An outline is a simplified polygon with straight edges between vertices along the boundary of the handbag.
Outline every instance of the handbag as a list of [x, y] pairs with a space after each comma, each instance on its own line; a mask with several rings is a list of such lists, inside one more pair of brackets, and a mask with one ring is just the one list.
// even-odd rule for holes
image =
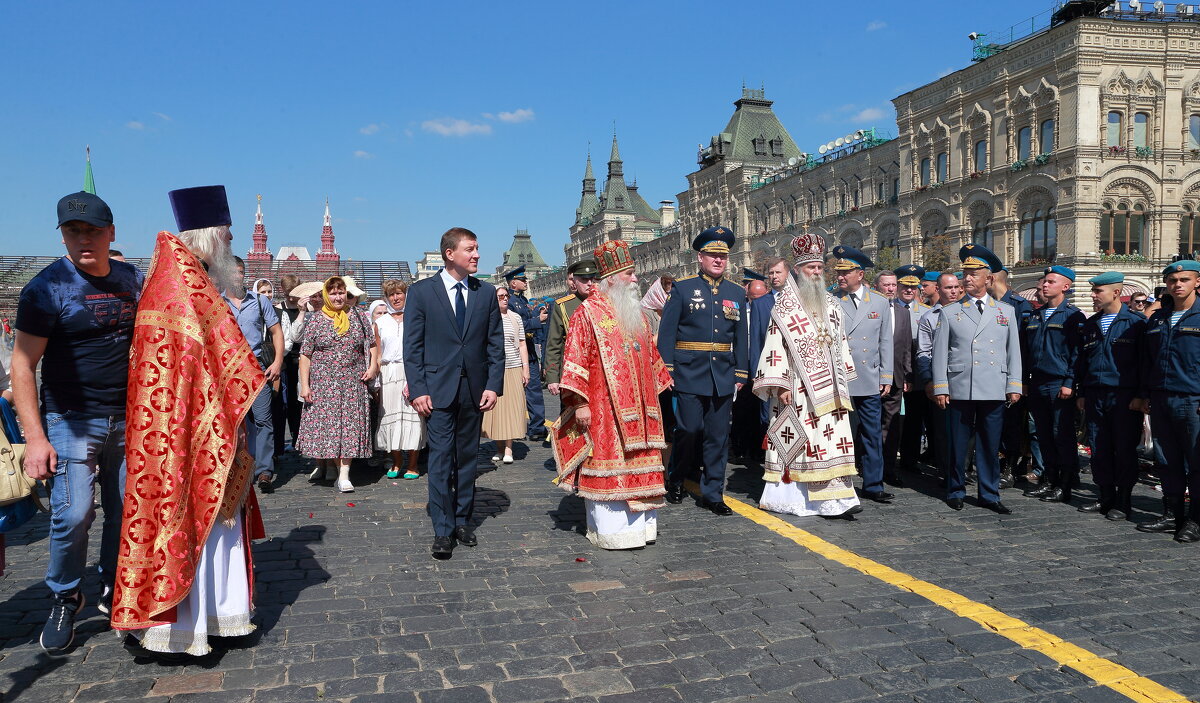
[[12, 444], [5, 433], [0, 432], [0, 506], [6, 506], [23, 500], [31, 495], [36, 495], [34, 488], [37, 481], [29, 476], [24, 472], [22, 464], [24, 456], [25, 444]]

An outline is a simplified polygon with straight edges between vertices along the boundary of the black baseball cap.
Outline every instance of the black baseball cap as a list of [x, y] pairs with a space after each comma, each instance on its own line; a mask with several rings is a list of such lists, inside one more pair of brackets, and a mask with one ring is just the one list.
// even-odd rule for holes
[[90, 224], [97, 227], [107, 227], [113, 225], [113, 218], [110, 208], [104, 201], [94, 194], [83, 191], [62, 197], [58, 202], [57, 208], [58, 216], [58, 228], [69, 221], [76, 220]]

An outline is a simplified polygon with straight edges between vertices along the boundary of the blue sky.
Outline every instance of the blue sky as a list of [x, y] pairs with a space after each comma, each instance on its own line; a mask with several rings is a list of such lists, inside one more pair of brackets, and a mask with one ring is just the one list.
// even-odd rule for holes
[[325, 197], [329, 197], [342, 258], [416, 260], [449, 226], [468, 226], [481, 236], [483, 271], [496, 267], [516, 228], [528, 228], [546, 260], [561, 264], [590, 141], [601, 185], [615, 121], [626, 172], [650, 203], [677, 197], [695, 165], [696, 146], [724, 127], [742, 86], [762, 87], [796, 142], [806, 151], [857, 128], [876, 126], [895, 133], [893, 97], [970, 63], [969, 32], [1005, 28], [1053, 8], [1052, 0], [893, 2], [523, 2], [519, 3], [137, 2], [0, 3], [5, 104], [0, 113], [0, 253], [13, 255], [60, 254], [54, 209], [57, 198], [82, 187], [84, 146], [90, 143], [98, 193], [115, 211], [118, 247], [131, 256], [149, 256], [157, 230], [175, 228], [165, 192], [173, 188], [222, 183], [231, 195], [236, 251], [249, 249], [256, 194], [262, 194], [270, 247], [299, 243], [317, 251]]

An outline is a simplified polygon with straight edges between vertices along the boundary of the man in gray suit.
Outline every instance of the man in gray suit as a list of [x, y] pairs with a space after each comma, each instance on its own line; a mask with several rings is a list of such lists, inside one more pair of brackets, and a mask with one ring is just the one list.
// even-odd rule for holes
[[1018, 323], [1014, 309], [1006, 303], [996, 301], [988, 295], [994, 272], [1004, 268], [998, 257], [980, 244], [966, 244], [958, 254], [963, 263], [965, 296], [958, 302], [945, 306], [939, 316], [934, 338], [932, 362], [933, 393], [937, 407], [948, 410], [950, 446], [953, 465], [946, 478], [946, 502], [955, 511], [963, 508], [968, 443], [975, 436], [979, 499], [982, 506], [1000, 514], [1010, 514], [1011, 510], [1000, 502], [998, 448], [1003, 425], [1005, 402], [1012, 404], [1021, 398], [1022, 370]]
[[902, 401], [913, 385], [913, 354], [916, 337], [911, 311], [897, 298], [898, 278], [895, 271], [883, 271], [876, 276], [876, 289], [889, 299], [890, 323], [893, 341], [893, 367], [894, 381], [889, 393], [882, 395], [882, 442], [884, 481], [891, 486], [904, 487], [904, 482], [896, 471], [901, 439], [901, 415]]
[[839, 289], [837, 293], [844, 313], [846, 334], [858, 377], [850, 383], [849, 388], [855, 410], [853, 427], [856, 456], [861, 467], [863, 479], [862, 496], [878, 503], [888, 503], [895, 495], [884, 491], [882, 444], [882, 397], [889, 394], [893, 381], [894, 356], [890, 301], [882, 294], [870, 291], [864, 284], [864, 269], [874, 267], [873, 262], [857, 248], [838, 245], [831, 251], [838, 260], [834, 265]]

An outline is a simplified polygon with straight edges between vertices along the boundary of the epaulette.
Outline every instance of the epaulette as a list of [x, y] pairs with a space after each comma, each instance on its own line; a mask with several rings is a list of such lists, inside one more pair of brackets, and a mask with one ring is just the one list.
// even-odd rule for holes
[[699, 278], [699, 274], [695, 274], [687, 276], [676, 279], [676, 283], [680, 283], [686, 281], [694, 279]]
[[576, 294], [572, 293], [559, 298], [554, 301], [557, 304], [562, 304], [567, 302], [577, 297]]

